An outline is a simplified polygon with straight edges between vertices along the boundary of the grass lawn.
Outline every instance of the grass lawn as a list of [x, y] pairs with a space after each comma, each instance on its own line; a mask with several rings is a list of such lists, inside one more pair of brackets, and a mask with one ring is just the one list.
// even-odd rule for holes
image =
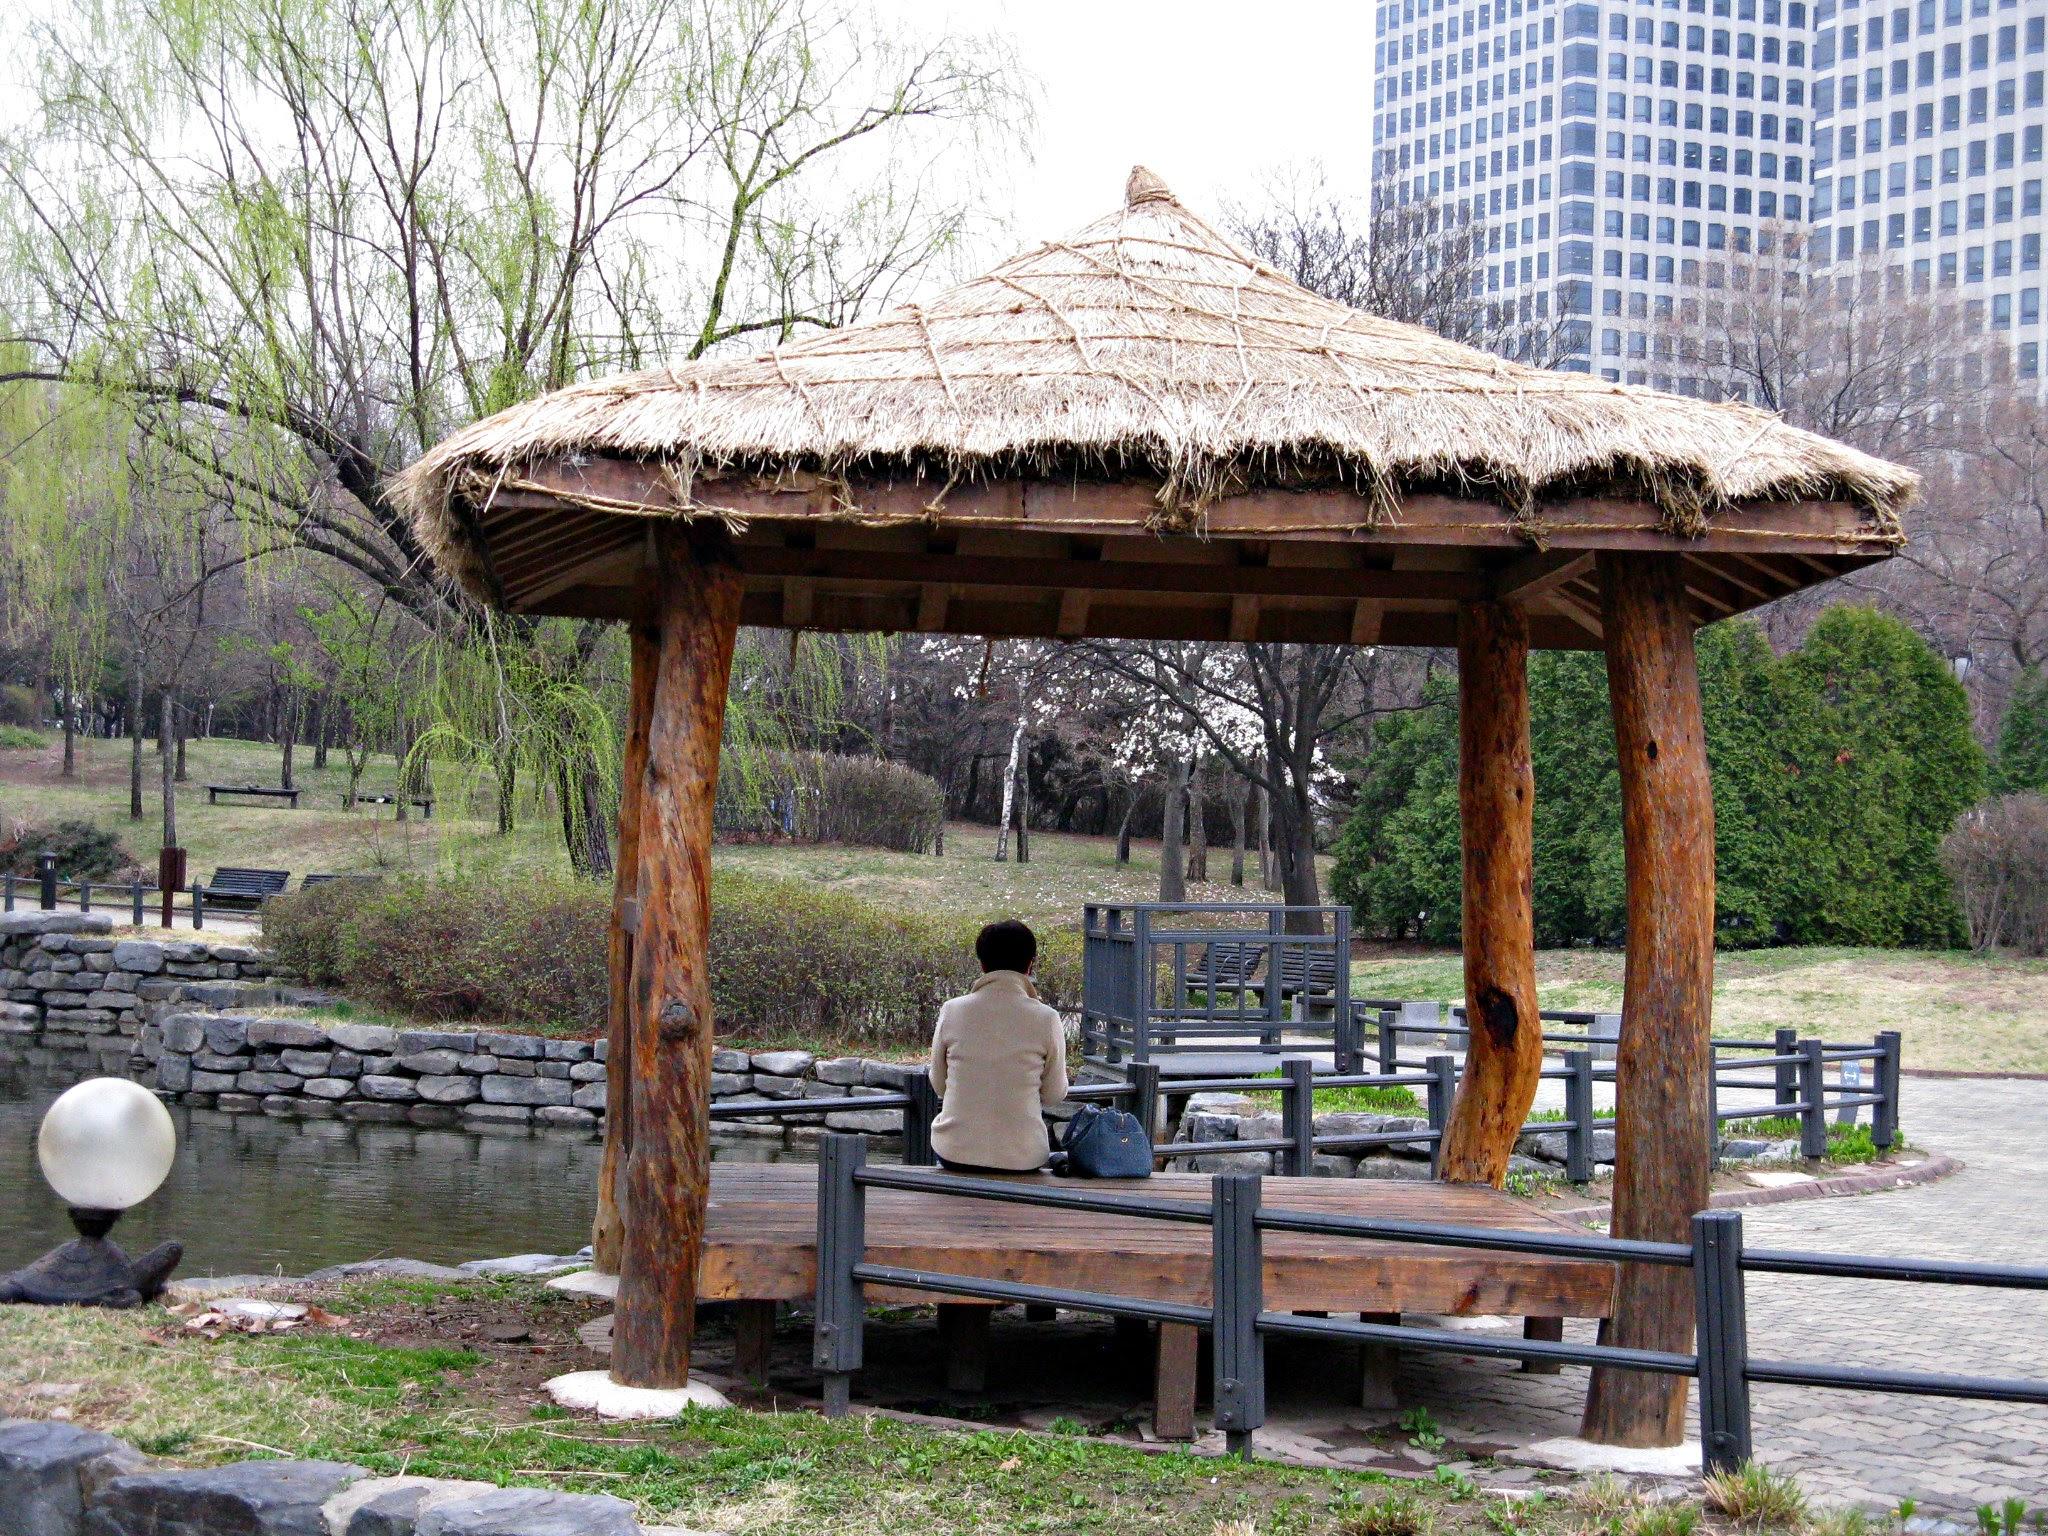
[[[1830, 947], [1721, 952], [1716, 961], [1715, 1030], [1725, 1038], [1763, 1039], [1780, 1025], [1839, 1042], [1867, 1040], [1881, 1029], [1900, 1031], [1906, 1067], [1999, 1072], [2048, 1072], [2048, 960], [1955, 951], [1903, 951]], [[1611, 1010], [1620, 1007], [1624, 961], [1619, 952], [1576, 949], [1538, 952], [1538, 998], [1543, 1007]], [[1451, 999], [1462, 995], [1462, 964], [1456, 952], [1411, 950], [1383, 952], [1354, 965], [1353, 992], [1367, 996]]]
[[[294, 1333], [202, 1338], [164, 1310], [0, 1309], [0, 1415], [48, 1416], [54, 1408], [183, 1464], [279, 1455], [353, 1460], [377, 1473], [465, 1477], [629, 1498], [645, 1521], [668, 1521], [733, 1533], [832, 1533], [1103, 1532], [1198, 1536], [1278, 1536], [1364, 1532], [1377, 1536], [1560, 1536], [1587, 1528], [1589, 1510], [1560, 1493], [1506, 1502], [1453, 1477], [1392, 1487], [1379, 1476], [1139, 1451], [1075, 1436], [955, 1431], [861, 1415], [831, 1424], [812, 1413], [759, 1407], [692, 1415], [669, 1424], [613, 1426], [569, 1415], [547, 1404], [538, 1387], [549, 1374], [594, 1363], [574, 1342], [574, 1329], [595, 1314], [589, 1304], [522, 1282], [454, 1286], [384, 1281], [340, 1289], [320, 1298], [344, 1322]], [[1410, 1502], [1408, 1522], [1386, 1526], [1387, 1499]]]

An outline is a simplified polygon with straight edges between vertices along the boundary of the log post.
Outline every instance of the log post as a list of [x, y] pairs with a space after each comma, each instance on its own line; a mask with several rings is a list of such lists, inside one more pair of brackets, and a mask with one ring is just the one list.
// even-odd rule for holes
[[707, 954], [713, 812], [726, 693], [740, 610], [741, 578], [718, 532], [671, 526], [660, 531], [658, 549], [659, 649], [650, 717], [644, 790], [637, 818], [639, 928], [633, 936], [630, 1011], [630, 1146], [626, 1152], [624, 1222], [611, 1375], [624, 1386], [672, 1388], [688, 1384], [699, 1262], [710, 1176], [708, 1107], [713, 1025]]
[[[1710, 1190], [1708, 1122], [1715, 888], [1714, 814], [1695, 661], [1693, 629], [1677, 559], [1671, 555], [1602, 553], [1598, 558], [1603, 628], [1619, 770], [1625, 855], [1627, 928], [1623, 1015], [1617, 1059], [1616, 1166], [1612, 1230], [1618, 1238], [1689, 1242], [1691, 1216], [1707, 1206]], [[1590, 1440], [1628, 1446], [1676, 1445], [1682, 1437], [1687, 1379], [1611, 1369], [1593, 1371], [1581, 1432]], [[1615, 1345], [1683, 1353], [1693, 1346], [1693, 1281], [1684, 1268], [1625, 1264], [1618, 1273], [1614, 1309], [1602, 1337]]]
[[648, 760], [648, 744], [660, 647], [659, 623], [652, 609], [654, 593], [649, 583], [648, 609], [632, 622], [628, 713], [621, 765], [615, 886], [609, 934], [609, 988], [605, 1134], [592, 1241], [594, 1267], [601, 1273], [618, 1274], [621, 1250], [624, 1172], [631, 1143], [631, 1068], [632, 1050], [630, 992], [634, 943], [639, 911], [639, 820]]
[[1524, 610], [1509, 601], [1467, 603], [1459, 609], [1459, 783], [1463, 865], [1463, 959], [1469, 1030], [1464, 1070], [1446, 1129], [1440, 1177], [1453, 1182], [1503, 1185], [1516, 1138], [1535, 1100], [1542, 1063], [1542, 1038], [1536, 998], [1533, 921], [1533, 782], [1527, 679], [1528, 630]]

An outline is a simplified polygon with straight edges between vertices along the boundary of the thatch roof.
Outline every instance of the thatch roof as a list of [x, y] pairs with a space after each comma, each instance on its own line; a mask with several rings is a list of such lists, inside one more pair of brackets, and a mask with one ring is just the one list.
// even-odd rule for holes
[[[1571, 498], [1619, 496], [1652, 506], [1665, 532], [1696, 537], [1737, 506], [1755, 523], [1771, 504], [1829, 502], [1856, 507], [1873, 548], [1899, 543], [1898, 514], [1917, 488], [1912, 473], [1738, 403], [1714, 403], [1528, 367], [1315, 296], [1232, 244], [1141, 168], [1132, 173], [1124, 206], [1067, 239], [1042, 245], [927, 301], [752, 357], [714, 358], [572, 386], [499, 413], [445, 439], [404, 474], [399, 493], [428, 549], [476, 592], [488, 592], [478, 517], [538, 466], [604, 458], [658, 468], [662, 497], [581, 503], [609, 514], [726, 515], [715, 487], [730, 475], [922, 482], [930, 503], [907, 514], [944, 524], [948, 488], [1019, 477], [1151, 484], [1155, 496], [1140, 522], [1123, 515], [1123, 531], [1199, 532], [1217, 499], [1260, 488], [1344, 487], [1357, 496], [1356, 532], [1400, 523], [1404, 498], [1434, 493], [1494, 504], [1536, 544], [1545, 540], [1545, 506]], [[836, 511], [871, 524], [888, 516], [845, 494]]]

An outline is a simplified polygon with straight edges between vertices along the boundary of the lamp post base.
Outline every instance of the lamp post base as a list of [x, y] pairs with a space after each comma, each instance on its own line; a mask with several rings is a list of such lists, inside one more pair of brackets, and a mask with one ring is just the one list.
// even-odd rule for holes
[[132, 1260], [105, 1236], [121, 1213], [73, 1208], [69, 1213], [80, 1235], [19, 1270], [0, 1276], [0, 1302], [121, 1308], [135, 1307], [159, 1295], [182, 1256], [182, 1244], [167, 1241]]

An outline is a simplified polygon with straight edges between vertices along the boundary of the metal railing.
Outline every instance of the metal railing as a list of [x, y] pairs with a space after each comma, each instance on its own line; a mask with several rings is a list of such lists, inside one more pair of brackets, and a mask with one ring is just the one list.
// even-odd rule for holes
[[[1432, 1175], [1439, 1170], [1441, 1145], [1460, 1076], [1458, 1059], [1442, 1053], [1428, 1057], [1419, 1071], [1317, 1074], [1307, 1058], [1288, 1059], [1274, 1076], [1162, 1080], [1158, 1062], [1129, 1063], [1123, 1080], [1076, 1084], [1067, 1097], [1074, 1102], [1110, 1102], [1133, 1112], [1156, 1134], [1161, 1100], [1204, 1092], [1276, 1094], [1281, 1122], [1279, 1136], [1214, 1142], [1166, 1142], [1155, 1145], [1155, 1161], [1165, 1163], [1215, 1152], [1273, 1153], [1277, 1173], [1299, 1176], [1312, 1174], [1317, 1153], [1356, 1153], [1401, 1146], [1428, 1149]], [[1873, 1108], [1872, 1143], [1882, 1152], [1897, 1143], [1900, 1037], [1896, 1032], [1882, 1032], [1871, 1047], [1830, 1046], [1818, 1041], [1796, 1041], [1797, 1050], [1717, 1065], [1711, 1091], [1717, 1153], [1721, 1123], [1772, 1117], [1797, 1118], [1802, 1158], [1826, 1156], [1829, 1112], [1866, 1106]], [[908, 1073], [902, 1092], [825, 1098], [727, 1100], [712, 1106], [713, 1119], [814, 1119], [840, 1110], [902, 1110], [906, 1164], [931, 1164], [930, 1129], [940, 1102], [922, 1070]], [[1595, 1176], [1599, 1133], [1616, 1124], [1595, 1109], [1595, 1084], [1613, 1081], [1614, 1071], [1582, 1050], [1565, 1052], [1560, 1065], [1541, 1069], [1541, 1079], [1563, 1083], [1563, 1116], [1527, 1119], [1518, 1132], [1562, 1135], [1564, 1178], [1581, 1185]], [[1315, 1094], [1352, 1088], [1404, 1088], [1418, 1097], [1418, 1125], [1377, 1131], [1317, 1131]], [[1829, 1062], [1870, 1061], [1877, 1068], [1875, 1092], [1831, 1091], [1824, 1073]], [[1745, 1073], [1771, 1073], [1772, 1103], [1752, 1106], [1720, 1106], [1721, 1089], [1758, 1086], [1740, 1080]]]
[[[1280, 1335], [1680, 1376], [1698, 1380], [1703, 1471], [1732, 1470], [1753, 1457], [1751, 1385], [1759, 1383], [2048, 1405], [2048, 1382], [1753, 1357], [1747, 1321], [1745, 1275], [1754, 1272], [2048, 1291], [2048, 1269], [1745, 1248], [1739, 1211], [1705, 1211], [1692, 1216], [1690, 1243], [1656, 1242], [1333, 1215], [1263, 1206], [1261, 1175], [1219, 1174], [1207, 1202], [961, 1176], [917, 1167], [869, 1167], [861, 1138], [828, 1133], [820, 1147], [816, 1223], [818, 1263], [813, 1349], [828, 1417], [849, 1411], [853, 1376], [864, 1365], [865, 1286], [874, 1285], [940, 1296], [1053, 1307], [1209, 1329], [1212, 1335], [1214, 1419], [1231, 1453], [1250, 1457], [1265, 1416], [1265, 1338]], [[1687, 1352], [1538, 1339], [1274, 1312], [1263, 1305], [1263, 1235], [1270, 1231], [1689, 1269], [1693, 1276], [1698, 1342]], [[1206, 1305], [868, 1263], [865, 1201], [872, 1188], [1206, 1225], [1211, 1232], [1212, 1302]]]
[[207, 896], [206, 888], [199, 882], [166, 893], [153, 882], [134, 880], [124, 882], [57, 879], [53, 873], [27, 877], [0, 873], [0, 910], [9, 913], [25, 907], [51, 912], [73, 903], [82, 914], [97, 911], [121, 914], [129, 924], [139, 927], [153, 924], [167, 929], [185, 925], [203, 931], [209, 912], [216, 916], [248, 916], [260, 913], [260, 903], [225, 902]]
[[[1217, 903], [1088, 903], [1083, 910], [1082, 1058], [1097, 1065], [1116, 1066], [1174, 1054], [1253, 1051], [1278, 1054], [1284, 1034], [1298, 1037], [1286, 1049], [1328, 1052], [1338, 1072], [1356, 1071], [1361, 1063], [1357, 1016], [1350, 1002], [1349, 908]], [[1290, 932], [1288, 923], [1312, 913], [1321, 932]]]

